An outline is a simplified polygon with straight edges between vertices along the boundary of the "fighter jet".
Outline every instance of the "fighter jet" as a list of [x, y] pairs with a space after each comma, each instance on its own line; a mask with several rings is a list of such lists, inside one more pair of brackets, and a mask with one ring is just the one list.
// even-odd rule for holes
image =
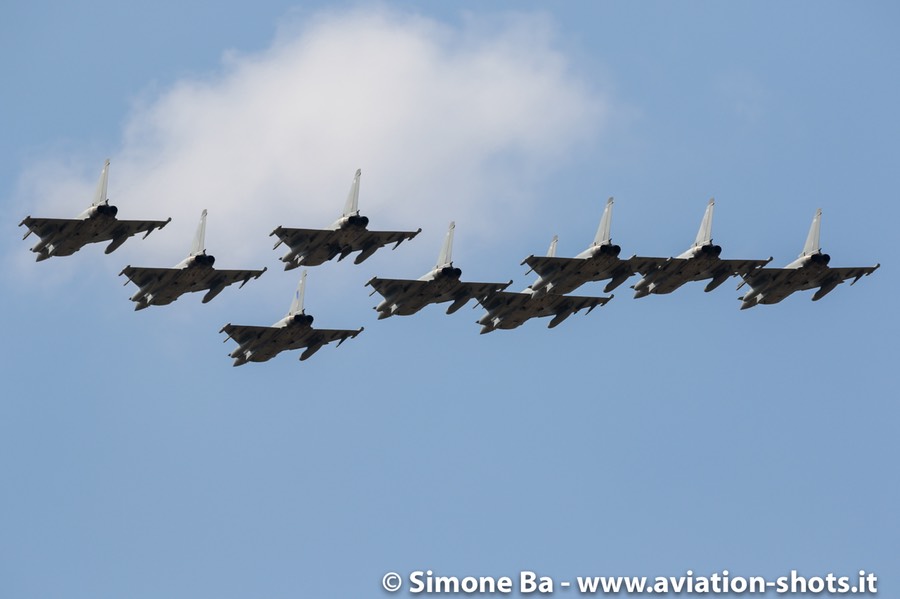
[[265, 362], [282, 351], [306, 348], [299, 358], [303, 362], [323, 346], [337, 340], [339, 347], [347, 338], [355, 338], [364, 328], [351, 330], [313, 329], [313, 316], [305, 314], [304, 305], [304, 293], [307, 271], [304, 270], [288, 314], [270, 327], [226, 324], [220, 331], [227, 334], [226, 342], [231, 338], [240, 345], [228, 355], [235, 359], [233, 366], [239, 366], [249, 362]]
[[454, 302], [447, 308], [447, 314], [453, 314], [473, 298], [484, 299], [493, 293], [505, 289], [512, 281], [504, 283], [477, 283], [460, 281], [462, 270], [452, 264], [452, 247], [455, 223], [451, 221], [435, 267], [417, 280], [373, 278], [365, 284], [373, 288], [372, 294], [377, 292], [385, 298], [375, 309], [379, 312], [378, 318], [382, 319], [395, 315], [413, 315], [427, 305], [434, 303]]
[[724, 260], [719, 258], [722, 248], [712, 243], [711, 229], [714, 206], [714, 199], [710, 199], [693, 245], [685, 252], [677, 257], [665, 259], [648, 259], [647, 263], [638, 270], [644, 277], [632, 287], [635, 291], [635, 298], [640, 298], [652, 294], [669, 294], [687, 282], [711, 279], [703, 291], [707, 292], [712, 291], [730, 277], [738, 275], [747, 275], [771, 261], [771, 257], [767, 260]]
[[[488, 333], [496, 329], [514, 329], [531, 318], [553, 316], [547, 327], [552, 329], [571, 315], [585, 308], [589, 314], [595, 307], [604, 305], [614, 296], [602, 297], [568, 296], [547, 292], [543, 289], [536, 291], [530, 286], [519, 293], [503, 291], [492, 294], [484, 299], [479, 299], [479, 303], [485, 308], [486, 312], [477, 322], [482, 325], [481, 334]], [[547, 255], [551, 257], [555, 256], [558, 239], [555, 235], [552, 241]]]
[[166, 305], [176, 300], [184, 293], [208, 290], [201, 301], [206, 304], [229, 285], [241, 281], [241, 287], [251, 279], [256, 279], [267, 270], [218, 270], [213, 268], [215, 257], [206, 253], [205, 246], [205, 235], [207, 210], [203, 209], [201, 219], [188, 257], [172, 268], [152, 268], [127, 266], [121, 271], [128, 279], [125, 284], [133, 281], [140, 289], [130, 300], [136, 302], [135, 310], [141, 310], [151, 305]]
[[604, 289], [604, 293], [609, 293], [634, 274], [642, 270], [647, 272], [660, 264], [659, 259], [633, 256], [625, 260], [619, 259], [620, 247], [612, 243], [610, 235], [611, 215], [613, 204], [613, 198], [608, 198], [600, 223], [592, 245], [573, 258], [549, 256], [530, 256], [522, 262], [539, 275], [538, 279], [530, 288], [534, 291], [544, 290], [551, 293], [560, 294], [570, 293], [587, 282], [611, 279]]
[[302, 229], [278, 227], [270, 235], [279, 237], [274, 249], [285, 243], [291, 250], [280, 259], [285, 263], [285, 270], [289, 270], [302, 266], [314, 266], [319, 265], [338, 256], [340, 261], [353, 252], [360, 252], [353, 263], [360, 264], [381, 247], [394, 243], [394, 250], [402, 241], [414, 238], [421, 230], [410, 232], [382, 231], [371, 231], [367, 229], [369, 219], [359, 214], [358, 201], [361, 170], [358, 169], [355, 174], [342, 216], [327, 229]]
[[100, 176], [92, 204], [83, 212], [73, 219], [33, 218], [29, 215], [18, 226], [24, 225], [29, 229], [23, 238], [27, 238], [31, 233], [35, 233], [42, 239], [30, 250], [38, 254], [36, 260], [42, 261], [54, 256], [70, 256], [89, 243], [112, 241], [105, 249], [106, 254], [113, 252], [131, 236], [144, 232], [144, 239], [154, 230], [162, 228], [170, 222], [171, 218], [164, 221], [129, 221], [116, 219], [118, 208], [110, 204], [107, 196], [108, 174], [110, 161], [106, 160]]
[[852, 278], [853, 285], [863, 276], [868, 276], [880, 267], [880, 263], [872, 267], [855, 267], [833, 268], [828, 266], [830, 255], [822, 253], [819, 243], [820, 233], [821, 208], [815, 214], [802, 252], [797, 259], [783, 268], [762, 268], [743, 275], [744, 281], [738, 286], [738, 290], [746, 283], [750, 288], [741, 298], [741, 310], [760, 304], [776, 304], [796, 291], [818, 288], [811, 300], [817, 301], [823, 297], [844, 281]]

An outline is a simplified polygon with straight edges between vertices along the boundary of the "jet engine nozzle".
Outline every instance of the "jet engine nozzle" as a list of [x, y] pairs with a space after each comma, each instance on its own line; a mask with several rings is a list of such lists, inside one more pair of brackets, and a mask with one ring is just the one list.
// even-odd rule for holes
[[713, 244], [714, 245], [709, 245], [703, 246], [702, 252], [708, 255], [717, 257], [721, 254], [722, 250], [721, 246]]
[[198, 266], [207, 266], [212, 267], [215, 261], [215, 257], [213, 255], [199, 254], [194, 257], [194, 264]]
[[356, 228], [364, 228], [368, 225], [369, 221], [368, 217], [357, 215], [352, 215], [347, 217], [346, 218], [346, 226]]
[[101, 204], [96, 207], [96, 213], [100, 215], [115, 217], [117, 214], [118, 210], [116, 206], [107, 204]]
[[823, 266], [827, 266], [830, 260], [830, 255], [822, 253], [817, 254], [813, 254], [810, 258], [810, 262]]
[[293, 317], [293, 322], [296, 324], [301, 324], [305, 323], [307, 325], [311, 325], [315, 318], [311, 315], [302, 314], [298, 314]]
[[461, 276], [462, 272], [461, 269], [452, 266], [448, 266], [441, 269], [441, 274], [445, 277], [458, 280]]
[[621, 250], [620, 246], [614, 244], [605, 245], [601, 246], [600, 254], [605, 255], [617, 257]]

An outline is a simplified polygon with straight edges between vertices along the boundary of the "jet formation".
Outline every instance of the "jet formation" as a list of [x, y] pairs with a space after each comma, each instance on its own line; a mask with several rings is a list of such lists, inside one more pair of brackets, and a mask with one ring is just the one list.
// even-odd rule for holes
[[[713, 243], [712, 225], [715, 200], [709, 200], [693, 245], [677, 257], [619, 257], [621, 250], [611, 239], [612, 198], [608, 198], [592, 245], [574, 257], [556, 257], [558, 239], [555, 235], [545, 256], [529, 256], [522, 261], [538, 278], [521, 292], [507, 292], [508, 282], [463, 282], [461, 269], [453, 265], [452, 252], [455, 223], [451, 221], [434, 267], [418, 279], [372, 278], [365, 284], [384, 299], [374, 306], [380, 320], [395, 316], [411, 316], [431, 304], [450, 303], [446, 314], [452, 314], [474, 299], [486, 311], [478, 320], [482, 334], [499, 329], [513, 329], [533, 318], [550, 317], [548, 327], [552, 329], [573, 314], [606, 305], [614, 296], [578, 296], [570, 294], [587, 282], [608, 281], [603, 293], [610, 293], [635, 274], [641, 277], [632, 287], [635, 298], [671, 293], [689, 282], [708, 281], [703, 291], [710, 292], [732, 277], [739, 277], [748, 290], [740, 297], [742, 310], [761, 304], [776, 304], [797, 291], [817, 289], [812, 298], [816, 302], [845, 281], [852, 279], [851, 285], [881, 267], [829, 267], [830, 256], [822, 252], [819, 241], [822, 211], [817, 209], [800, 257], [783, 268], [766, 267], [772, 259], [721, 259], [722, 247]], [[290, 249], [281, 259], [285, 270], [318, 265], [359, 252], [353, 263], [360, 264], [381, 248], [415, 238], [422, 231], [369, 231], [369, 219], [361, 215], [358, 207], [361, 170], [356, 170], [341, 217], [324, 230], [278, 227], [269, 234]], [[206, 291], [201, 302], [207, 303], [232, 284], [240, 282], [240, 288], [268, 270], [224, 270], [214, 268], [215, 258], [206, 252], [205, 239], [207, 213], [204, 209], [188, 256], [172, 268], [126, 266], [120, 274], [139, 288], [131, 298], [137, 310], [170, 304], [186, 293]], [[110, 204], [107, 196], [109, 160], [105, 161], [92, 204], [75, 219], [26, 218], [20, 223], [41, 239], [30, 251], [37, 253], [37, 261], [74, 254], [88, 244], [109, 241], [104, 253], [110, 254], [132, 236], [164, 228], [171, 220], [126, 221], [116, 219], [118, 209]], [[327, 344], [354, 338], [365, 329], [313, 329], [313, 317], [305, 313], [304, 300], [307, 273], [304, 269], [288, 314], [269, 327], [227, 324], [220, 330], [239, 345], [229, 354], [236, 366], [269, 360], [283, 351], [303, 349], [299, 360], [306, 360]]]

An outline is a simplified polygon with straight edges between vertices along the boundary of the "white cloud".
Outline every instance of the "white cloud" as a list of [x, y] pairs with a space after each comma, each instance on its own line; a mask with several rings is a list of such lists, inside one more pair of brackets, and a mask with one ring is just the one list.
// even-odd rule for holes
[[[124, 131], [121, 151], [112, 154], [110, 196], [124, 218], [173, 218], [171, 225], [142, 242], [131, 241], [115, 254], [135, 264], [168, 265], [185, 255], [201, 209], [209, 208], [208, 246], [224, 266], [278, 266], [268, 233], [276, 226], [317, 227], [328, 225], [340, 212], [355, 168], [363, 168], [360, 207], [374, 228], [424, 228], [422, 251], [431, 256], [450, 218], [477, 235], [486, 235], [503, 216], [508, 236], [515, 235], [515, 223], [527, 218], [536, 199], [529, 189], [576, 149], [594, 140], [610, 113], [605, 96], [574, 71], [558, 44], [552, 24], [543, 16], [505, 16], [484, 21], [470, 18], [457, 27], [381, 9], [322, 14], [305, 22], [285, 22], [271, 47], [256, 55], [227, 54], [220, 73], [182, 81], [132, 111]], [[71, 198], [89, 198], [95, 180], [74, 180], [69, 168], [65, 177], [48, 176], [47, 163], [23, 175], [21, 203], [33, 214], [70, 215], [82, 210]]]

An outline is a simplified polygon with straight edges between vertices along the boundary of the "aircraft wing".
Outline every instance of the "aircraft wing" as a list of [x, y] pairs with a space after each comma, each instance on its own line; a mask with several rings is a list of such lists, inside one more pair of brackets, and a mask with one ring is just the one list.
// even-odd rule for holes
[[545, 294], [535, 297], [528, 293], [521, 293], [501, 291], [491, 295], [485, 300], [478, 300], [489, 313], [502, 315], [518, 313], [522, 314], [526, 319], [553, 315], [572, 314], [586, 308], [589, 312], [598, 306], [602, 306], [612, 299], [612, 296], [604, 297], [578, 296], [550, 294]]
[[316, 344], [321, 344], [323, 345], [337, 341], [339, 345], [348, 339], [357, 337], [356, 336], [365, 329], [361, 328], [352, 330], [330, 329], [311, 329], [310, 334], [301, 341], [291, 344], [290, 349], [297, 349]]
[[125, 274], [128, 279], [142, 289], [155, 286], [164, 283], [167, 287], [180, 288], [182, 293], [204, 290], [214, 287], [225, 287], [241, 281], [242, 286], [251, 279], [260, 277], [267, 270], [225, 270], [213, 269], [198, 271], [192, 268], [173, 268], [139, 267], [126, 266], [120, 274]]
[[153, 304], [158, 305], [168, 304], [176, 300], [185, 293], [192, 291], [192, 278], [185, 272], [191, 269], [147, 267], [133, 267], [128, 265], [119, 273], [125, 275], [128, 279], [146, 293], [151, 293], [153, 297]]
[[810, 282], [802, 289], [808, 289], [818, 287], [818, 291], [813, 296], [813, 301], [817, 301], [826, 295], [838, 285], [847, 280], [852, 279], [851, 285], [855, 284], [861, 277], [871, 274], [880, 267], [880, 263], [873, 267], [846, 267], [828, 268], [815, 280]]
[[612, 297], [598, 297], [568, 296], [548, 293], [536, 296], [529, 293], [514, 293], [503, 291], [493, 294], [485, 300], [478, 300], [488, 312], [477, 321], [483, 325], [482, 334], [489, 332], [498, 328], [507, 329], [515, 328], [532, 318], [553, 316], [547, 328], [553, 328], [573, 314], [585, 308], [590, 312], [597, 306], [607, 303]]
[[274, 235], [278, 237], [279, 241], [275, 246], [276, 249], [281, 243], [285, 243], [294, 251], [298, 253], [305, 253], [315, 248], [333, 246], [335, 255], [340, 251], [341, 232], [337, 230], [325, 229], [314, 229], [286, 228], [279, 226], [269, 235]]
[[501, 313], [505, 314], [517, 311], [524, 310], [527, 305], [533, 298], [532, 294], [502, 291], [483, 298], [479, 298], [478, 301], [486, 311], [492, 314], [497, 314]]
[[549, 315], [553, 314], [558, 315], [565, 313], [571, 314], [576, 313], [583, 309], [587, 309], [588, 313], [598, 306], [602, 306], [612, 299], [612, 296], [602, 297], [561, 295], [546, 294], [540, 298], [542, 301], [542, 315]]
[[809, 275], [815, 274], [815, 278], [819, 278], [819, 273], [812, 273], [809, 269], [793, 268], [782, 268], [773, 267], [769, 268], [760, 268], [750, 273], [744, 274], [742, 278], [751, 288], [756, 289], [789, 286], [795, 289], [801, 289], [803, 285], [807, 284], [814, 278]]
[[644, 257], [633, 256], [626, 260], [633, 272], [645, 276], [662, 268], [666, 268], [667, 264], [680, 259], [674, 258]]
[[[53, 254], [60, 256], [70, 255], [90, 243], [111, 240], [110, 229], [103, 227], [96, 227], [90, 220], [77, 219], [33, 218], [28, 216], [20, 224], [28, 227], [28, 231], [22, 239], [26, 238], [32, 233], [37, 234], [42, 241], [31, 250], [43, 255], [42, 246], [53, 246]], [[48, 253], [43, 257], [49, 257]]]
[[746, 260], [722, 259], [720, 262], [724, 270], [740, 276], [747, 275], [763, 267], [770, 262], [771, 259], [767, 260]]
[[881, 264], [878, 264], [873, 267], [851, 267], [829, 268], [830, 272], [842, 282], [853, 278], [851, 285], [856, 283], [862, 276], [867, 276], [871, 274], [879, 268]]
[[145, 237], [150, 234], [153, 230], [160, 229], [167, 225], [171, 220], [171, 218], [165, 221], [145, 220], [117, 220], [116, 224], [108, 238], [112, 239], [124, 237], [130, 237], [143, 232]]
[[640, 257], [636, 256], [628, 259], [634, 270], [644, 276], [658, 272], [660, 276], [666, 277], [673, 275], [681, 278], [682, 282], [687, 282], [701, 280], [714, 276], [718, 273], [736, 275], [746, 275], [767, 264], [770, 260], [736, 260], [728, 259], [718, 260], [712, 269], [701, 268], [699, 271], [690, 267], [695, 264], [694, 259], [674, 257], [670, 258], [658, 258]]
[[545, 279], [553, 277], [557, 277], [564, 274], [576, 274], [582, 269], [586, 260], [578, 258], [572, 258], [549, 256], [539, 256], [531, 255], [522, 262], [528, 265], [531, 269], [541, 277]]
[[405, 240], [409, 240], [415, 237], [421, 231], [379, 231], [361, 230], [355, 237], [350, 240], [348, 244], [351, 251], [364, 251], [373, 248], [378, 248], [394, 243], [395, 247]]
[[152, 305], [163, 305], [171, 303], [186, 293], [206, 290], [210, 290], [204, 298], [202, 303], [206, 303], [226, 287], [240, 281], [242, 286], [251, 279], [260, 277], [266, 270], [228, 270], [184, 268], [133, 267], [128, 265], [120, 272], [143, 291], [152, 295]]
[[853, 278], [852, 284], [859, 280], [862, 276], [867, 276], [879, 268], [880, 264], [873, 267], [852, 267], [830, 268], [816, 271], [803, 268], [760, 268], [743, 277], [745, 281], [752, 289], [761, 289], [788, 288], [792, 290], [805, 290], [826, 285], [836, 285]]
[[41, 238], [51, 237], [55, 235], [71, 233], [78, 225], [78, 223], [84, 223], [81, 219], [36, 218], [35, 218], [29, 216], [22, 220], [19, 226], [25, 225], [28, 229], [25, 237], [32, 233], [36, 234]]
[[232, 339], [238, 343], [238, 349], [232, 352], [231, 356], [237, 358], [235, 365], [241, 365], [249, 360], [266, 361], [283, 351], [305, 349], [300, 359], [305, 360], [327, 344], [336, 341], [340, 344], [347, 339], [356, 337], [364, 329], [350, 330], [316, 329], [305, 327], [277, 327], [234, 325], [229, 323], [220, 330], [229, 336], [225, 340]]
[[250, 280], [258, 278], [268, 269], [266, 268], [260, 270], [227, 270], [211, 269], [211, 274], [205, 278], [200, 278], [194, 281], [191, 287], [190, 291], [197, 291], [215, 288], [223, 288], [241, 281], [241, 287]]
[[183, 269], [146, 267], [133, 267], [129, 265], [124, 268], [120, 273], [120, 275], [124, 274], [128, 279], [140, 288], [147, 288], [153, 285], [160, 283], [167, 278], [177, 277]]
[[[643, 261], [654, 259], [638, 258], [634, 257], [627, 260], [608, 259], [604, 260], [560, 257], [550, 256], [531, 256], [523, 262], [542, 278], [554, 281], [557, 287], [563, 286], [562, 281], [571, 281], [571, 287], [576, 287], [575, 283], [580, 284], [591, 281], [597, 281], [622, 276], [626, 277], [638, 272], [637, 267], [643, 265]], [[649, 264], [643, 268], [650, 268]]]
[[483, 298], [487, 298], [496, 293], [501, 292], [509, 286], [512, 282], [511, 280], [504, 283], [472, 282], [459, 282], [460, 291], [455, 292], [453, 296], [456, 299], [460, 299], [463, 297], [473, 298], [479, 300]]
[[385, 298], [394, 301], [403, 301], [414, 297], [418, 298], [422, 298], [426, 297], [428, 289], [431, 286], [429, 281], [406, 279], [388, 279], [373, 277], [366, 285], [370, 286], [377, 292]]
[[500, 283], [466, 282], [460, 281], [446, 292], [438, 294], [433, 293], [434, 284], [430, 281], [399, 279], [385, 279], [374, 277], [367, 284], [386, 299], [398, 302], [408, 301], [412, 299], [422, 300], [427, 299], [437, 303], [453, 299], [472, 298], [485, 298], [495, 292], [505, 289], [512, 282]]
[[225, 332], [228, 336], [226, 340], [231, 339], [238, 343], [241, 348], [249, 348], [269, 341], [276, 335], [279, 329], [274, 327], [261, 326], [233, 325], [229, 323], [222, 328], [219, 332]]
[[[306, 264], [310, 266], [318, 265], [339, 255], [341, 259], [354, 252], [361, 252], [354, 262], [358, 264], [365, 260], [381, 247], [393, 243], [395, 248], [403, 241], [415, 237], [420, 231], [407, 232], [389, 231], [370, 231], [366, 229], [293, 229], [278, 226], [271, 234], [280, 238], [275, 248], [285, 242], [291, 249], [291, 254], [301, 257], [296, 265]], [[281, 261], [291, 262], [292, 258], [286, 260], [287, 256]], [[289, 264], [285, 269], [291, 269]]]
[[510, 285], [513, 281], [503, 283], [469, 282], [457, 281], [457, 284], [452, 288], [441, 298], [440, 302], [452, 300], [451, 304], [447, 310], [447, 314], [453, 314], [474, 298], [477, 302], [484, 302], [497, 293], [500, 293]]
[[362, 250], [374, 246], [380, 247], [393, 243], [398, 244], [405, 240], [412, 239], [421, 231], [402, 232], [398, 231], [371, 231], [364, 229], [357, 232], [352, 236], [348, 236], [348, 231], [325, 229], [309, 229], [287, 228], [278, 226], [271, 234], [279, 237], [279, 242], [275, 247], [283, 243], [287, 244], [294, 252], [303, 253], [313, 249], [325, 246], [332, 246], [335, 254], [342, 251], [352, 252]]
[[148, 220], [115, 220], [115, 225], [104, 230], [100, 236], [95, 236], [96, 232], [89, 220], [79, 219], [33, 218], [29, 216], [21, 221], [20, 226], [25, 225], [29, 230], [28, 234], [34, 233], [43, 238], [56, 236], [58, 237], [79, 236], [82, 229], [86, 232], [90, 231], [90, 238], [84, 242], [97, 242], [110, 240], [121, 237], [128, 237], [141, 233], [147, 235], [154, 230], [164, 228], [172, 219], [164, 221]]

